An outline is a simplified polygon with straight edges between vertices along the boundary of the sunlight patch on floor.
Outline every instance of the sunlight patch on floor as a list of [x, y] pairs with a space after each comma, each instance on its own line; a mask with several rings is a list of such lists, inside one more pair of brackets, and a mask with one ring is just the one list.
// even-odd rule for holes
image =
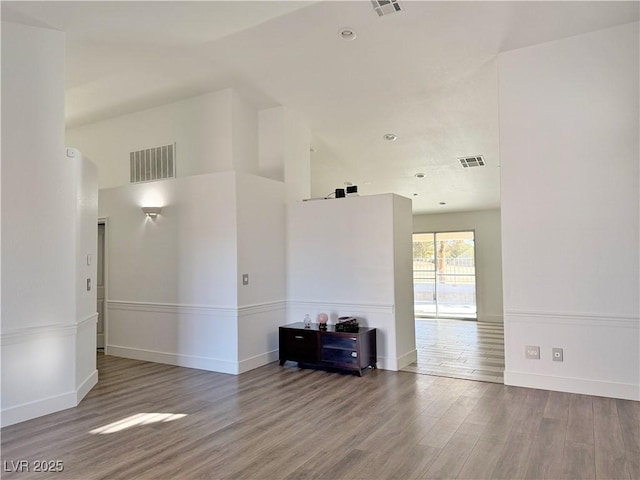
[[90, 431], [89, 434], [109, 434], [118, 432], [132, 427], [162, 422], [164, 423], [180, 419], [186, 416], [186, 414], [158, 413], [139, 413]]

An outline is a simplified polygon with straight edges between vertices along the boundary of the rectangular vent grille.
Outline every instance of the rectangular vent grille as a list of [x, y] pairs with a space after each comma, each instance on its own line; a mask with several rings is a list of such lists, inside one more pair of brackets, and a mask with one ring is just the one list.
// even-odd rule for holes
[[130, 152], [130, 183], [137, 183], [175, 177], [175, 143], [173, 144]]
[[401, 7], [398, 0], [371, 0], [374, 9], [378, 16], [383, 16], [402, 11]]
[[484, 158], [480, 155], [481, 156], [477, 156], [462, 158], [459, 159], [461, 164], [464, 168], [485, 166]]

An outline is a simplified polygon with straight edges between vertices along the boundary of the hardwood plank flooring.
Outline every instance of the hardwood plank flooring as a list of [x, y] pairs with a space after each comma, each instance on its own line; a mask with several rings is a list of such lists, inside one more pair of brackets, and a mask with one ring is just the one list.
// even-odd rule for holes
[[504, 363], [504, 330], [502, 324], [462, 320], [416, 318], [416, 335], [417, 361], [402, 370], [416, 373], [497, 383], [503, 384]]
[[[470, 479], [559, 478], [638, 479], [640, 402], [635, 402], [536, 390], [443, 377], [379, 370], [368, 370], [362, 378], [350, 374], [300, 369], [291, 361], [280, 367], [276, 362], [238, 376], [98, 355], [99, 383], [77, 407], [1, 429], [2, 479], [44, 478], [69, 479], [248, 479], [265, 480], [288, 479], [399, 479], [453, 478]], [[36, 460], [61, 461], [65, 469], [59, 473], [33, 472]]]

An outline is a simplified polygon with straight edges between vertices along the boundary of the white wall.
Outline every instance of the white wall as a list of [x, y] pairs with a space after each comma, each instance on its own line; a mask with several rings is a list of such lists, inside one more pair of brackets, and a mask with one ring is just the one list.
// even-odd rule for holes
[[[277, 325], [284, 323], [284, 187], [282, 183], [249, 175], [232, 172], [223, 172], [100, 190], [99, 216], [108, 219], [107, 241], [108, 245], [107, 353], [121, 356], [231, 373], [239, 373], [277, 359]], [[147, 219], [140, 208], [144, 206], [162, 206], [162, 212], [155, 220]], [[242, 286], [241, 273], [249, 273], [250, 285]]]
[[258, 112], [243, 98], [236, 92], [232, 89], [232, 110], [231, 114], [232, 128], [232, 149], [233, 169], [237, 172], [252, 174], [258, 174], [258, 130], [259, 126], [258, 121]]
[[[97, 169], [93, 163], [78, 151], [74, 149], [66, 148], [66, 160], [73, 164], [75, 173], [76, 208], [76, 320], [78, 325], [76, 336], [76, 374], [75, 387], [78, 392], [77, 401], [79, 402], [97, 382], [98, 374], [96, 366], [97, 328], [97, 218], [98, 204]], [[90, 282], [89, 290], [87, 286], [87, 278]]]
[[[233, 308], [237, 303], [236, 291], [237, 247], [235, 204], [235, 176], [233, 172], [201, 175], [99, 190], [99, 216], [109, 219], [107, 238], [109, 250], [109, 300], [191, 305], [213, 305]], [[163, 212], [154, 220], [146, 217], [140, 208], [144, 206], [161, 206]]]
[[287, 204], [311, 197], [310, 137], [310, 132], [301, 116], [296, 112], [288, 108], [281, 106], [259, 111], [259, 171], [261, 176], [285, 182]]
[[[234, 109], [234, 99], [238, 98], [231, 89], [225, 89], [153, 108], [78, 127], [67, 131], [67, 145], [78, 148], [96, 163], [100, 171], [99, 188], [103, 189], [129, 184], [129, 152], [176, 142], [176, 175], [180, 177], [232, 170], [234, 166], [234, 154], [242, 149], [242, 165], [245, 170], [257, 169], [257, 147], [239, 146], [242, 141], [257, 144], [257, 131], [254, 138], [234, 139], [233, 132], [235, 127], [242, 125], [247, 113], [245, 104]], [[250, 167], [252, 154], [255, 167]], [[252, 129], [249, 125], [243, 134]]]
[[[289, 304], [288, 323], [300, 322], [307, 312], [314, 318], [321, 312], [328, 313], [333, 324], [339, 316], [350, 315], [358, 317], [362, 325], [376, 327], [378, 331], [378, 360], [382, 368], [396, 370], [415, 360], [415, 341], [411, 342], [408, 332], [413, 326], [413, 315], [406, 317], [405, 310], [413, 311], [413, 299], [411, 281], [407, 279], [411, 274], [411, 204], [410, 200], [390, 194], [295, 203], [290, 205], [288, 213], [287, 292]], [[396, 296], [396, 285], [408, 284], [405, 296]], [[403, 263], [398, 256], [404, 251], [408, 258]], [[405, 243], [396, 249], [395, 242], [403, 238]], [[408, 268], [408, 272], [401, 271], [402, 267]], [[407, 325], [407, 332], [402, 327]], [[401, 337], [396, 333], [402, 331]]]
[[393, 195], [393, 204], [394, 233], [393, 246], [394, 278], [395, 313], [396, 319], [396, 351], [399, 352], [399, 356], [408, 355], [407, 359], [402, 359], [401, 363], [405, 366], [416, 361], [415, 323], [414, 304], [413, 271], [412, 212], [412, 203], [410, 199], [396, 195]]
[[87, 298], [78, 293], [78, 276], [92, 273], [84, 269], [81, 274], [77, 272], [80, 243], [87, 239], [77, 229], [91, 216], [91, 187], [77, 163], [64, 156], [64, 36], [61, 32], [2, 22], [2, 29], [2, 276], [2, 414], [1, 424], [5, 426], [76, 405], [96, 381], [95, 360], [77, 357], [84, 333], [92, 327]]
[[[285, 187], [283, 183], [256, 176], [238, 174], [237, 182], [238, 293], [238, 356], [240, 373], [278, 359], [278, 326], [286, 323], [286, 296], [285, 265], [286, 232]], [[242, 273], [249, 273], [249, 285], [242, 285]]]
[[276, 107], [258, 111], [259, 127], [259, 175], [268, 178], [284, 182], [284, 148], [285, 140], [283, 107]]
[[[107, 243], [109, 263], [107, 311], [107, 353], [232, 373], [242, 372], [277, 358], [277, 326], [285, 322], [286, 308], [285, 269], [285, 201], [290, 195], [301, 199], [309, 189], [309, 132], [294, 113], [282, 107], [271, 109], [275, 116], [265, 118], [231, 88], [115, 118], [67, 131], [67, 140], [100, 163], [100, 216], [108, 219]], [[177, 146], [177, 179], [133, 185], [129, 184], [129, 151], [175, 142]], [[144, 219], [141, 206], [162, 206], [162, 214], [154, 221]], [[255, 177], [255, 173], [265, 174], [262, 159], [270, 157], [267, 178]], [[242, 286], [242, 273], [249, 273], [250, 285]], [[290, 181], [285, 194], [284, 179]]]
[[[239, 306], [249, 306], [274, 301], [282, 302], [286, 299], [285, 264], [285, 217], [284, 188], [283, 183], [255, 176], [236, 174], [238, 196], [236, 200], [237, 248], [238, 273], [237, 280]], [[243, 273], [249, 274], [249, 285], [243, 286], [241, 277]]]
[[[97, 168], [92, 162], [75, 149], [66, 149], [66, 160], [74, 166], [77, 197], [76, 204], [76, 309], [78, 318], [83, 319], [96, 314], [97, 240], [97, 213], [98, 209]], [[90, 290], [87, 290], [87, 278], [91, 281]]]
[[[640, 400], [639, 261], [639, 43], [638, 22], [502, 54], [499, 58], [504, 292], [506, 367], [504, 383]], [[525, 344], [541, 346], [541, 360], [524, 359]], [[551, 362], [551, 347], [564, 347], [564, 362]]]
[[[187, 177], [99, 190], [99, 217], [108, 219], [107, 229], [108, 259], [107, 337], [106, 353], [141, 359], [228, 372], [232, 372], [236, 361], [237, 247], [235, 204], [235, 173], [230, 172]], [[145, 217], [141, 206], [162, 206], [162, 212], [155, 220]]]
[[415, 215], [413, 221], [413, 233], [441, 232], [450, 231], [475, 231], [476, 278], [476, 294], [478, 321], [497, 322], [501, 323], [503, 319], [502, 270], [502, 260], [500, 210], [487, 210], [481, 211], [420, 215]]
[[3, 328], [8, 329], [73, 322], [75, 309], [75, 211], [74, 164], [65, 159], [64, 140], [64, 35], [58, 32], [4, 22], [2, 27], [2, 131], [3, 259]]

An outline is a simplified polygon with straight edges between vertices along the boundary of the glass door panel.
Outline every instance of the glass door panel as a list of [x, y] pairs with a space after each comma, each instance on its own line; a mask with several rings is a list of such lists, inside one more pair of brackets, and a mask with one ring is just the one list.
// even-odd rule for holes
[[475, 277], [475, 255], [474, 232], [441, 232], [439, 233], [414, 234], [414, 284], [415, 312], [416, 316], [426, 316], [440, 318], [458, 318], [477, 319]]
[[413, 260], [414, 282], [414, 294], [415, 314], [422, 316], [437, 316], [436, 301], [436, 278], [435, 255], [435, 238], [433, 233], [427, 234], [413, 234]]

